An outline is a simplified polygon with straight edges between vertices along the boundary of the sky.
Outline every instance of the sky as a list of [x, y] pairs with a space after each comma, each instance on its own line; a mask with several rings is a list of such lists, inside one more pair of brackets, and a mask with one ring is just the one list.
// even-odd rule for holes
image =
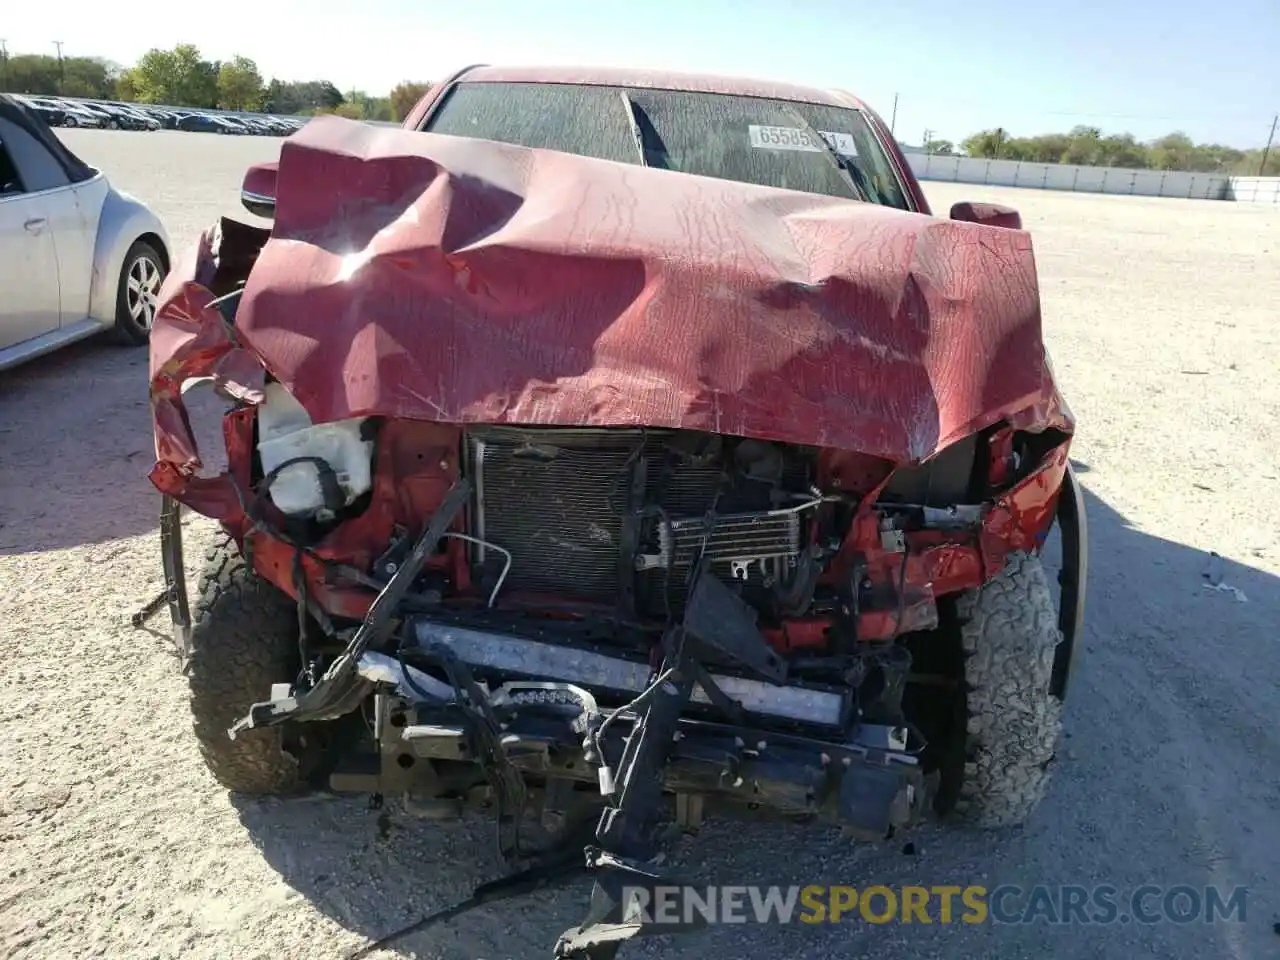
[[1053, 4], [1031, 0], [885, 0], [872, 4], [833, 0], [471, 0], [448, 3], [424, 0], [222, 0], [214, 5], [150, 7], [146, 16], [114, 15], [97, 0], [62, 0], [54, 24], [41, 4], [12, 2], [0, 22], [0, 35], [10, 53], [55, 52], [53, 41], [62, 41], [64, 55], [97, 55], [127, 66], [148, 49], [193, 41], [210, 60], [242, 54], [255, 60], [266, 78], [331, 80], [341, 88], [384, 93], [401, 80], [437, 80], [470, 63], [613, 65], [730, 74], [850, 90], [892, 122], [899, 141], [918, 145], [925, 133], [956, 141], [977, 130], [1003, 125], [1014, 136], [1064, 130], [1079, 123], [1149, 139], [1180, 129], [1196, 139], [1246, 147], [1262, 146], [1280, 104], [1280, 0], [1078, 0]]

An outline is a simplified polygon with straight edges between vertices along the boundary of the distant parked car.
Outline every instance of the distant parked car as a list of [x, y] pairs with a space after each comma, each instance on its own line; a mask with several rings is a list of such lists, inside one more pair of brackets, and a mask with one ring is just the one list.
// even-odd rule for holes
[[152, 110], [152, 114], [157, 117], [164, 129], [173, 130], [182, 129], [179, 125], [182, 120], [191, 115], [191, 114], [185, 111], [175, 110]]
[[65, 125], [66, 112], [62, 107], [49, 102], [42, 101], [36, 98], [14, 95], [15, 99], [25, 104], [38, 113], [50, 127]]
[[177, 124], [177, 129], [193, 132], [219, 133], [226, 132], [211, 115], [199, 113], [180, 114]]
[[252, 131], [241, 119], [219, 114], [216, 114], [211, 116], [219, 124], [226, 128], [224, 132], [231, 134], [243, 135]]
[[74, 107], [99, 119], [101, 128], [120, 129], [122, 125], [121, 118], [112, 111], [105, 109], [102, 105], [88, 102], [71, 100], [59, 100], [62, 104]]
[[144, 130], [148, 129], [146, 118], [125, 107], [119, 105], [106, 103], [85, 104], [87, 108], [105, 115], [106, 119], [104, 125], [110, 129], [135, 130]]
[[39, 111], [16, 97], [0, 94], [0, 292], [0, 370], [105, 330], [124, 344], [144, 344], [149, 337], [159, 291], [170, 264], [168, 235], [158, 217], [140, 201], [112, 187], [104, 174], [81, 161], [53, 133]]
[[162, 129], [177, 129], [177, 122], [181, 115], [176, 111], [153, 108], [148, 108], [146, 111], [150, 116], [157, 120]]
[[118, 103], [111, 103], [110, 107], [122, 112], [137, 124], [137, 129], [151, 131], [158, 130], [161, 124], [148, 113], [134, 105]]
[[97, 128], [103, 126], [103, 117], [99, 114], [85, 109], [76, 102], [44, 97], [28, 97], [24, 100], [32, 107], [42, 112], [48, 122], [49, 115], [57, 115], [59, 126]]

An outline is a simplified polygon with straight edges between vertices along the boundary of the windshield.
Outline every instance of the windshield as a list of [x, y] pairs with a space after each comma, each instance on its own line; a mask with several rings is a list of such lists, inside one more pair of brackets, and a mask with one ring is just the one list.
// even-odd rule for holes
[[[433, 132], [491, 140], [627, 163], [648, 165], [698, 175], [845, 198], [862, 199], [849, 181], [854, 180], [872, 202], [901, 209], [911, 209], [890, 161], [873, 134], [865, 116], [857, 109], [725, 94], [570, 84], [461, 82], [452, 89], [431, 116], [425, 128]], [[797, 120], [823, 135], [853, 175], [846, 176]]]

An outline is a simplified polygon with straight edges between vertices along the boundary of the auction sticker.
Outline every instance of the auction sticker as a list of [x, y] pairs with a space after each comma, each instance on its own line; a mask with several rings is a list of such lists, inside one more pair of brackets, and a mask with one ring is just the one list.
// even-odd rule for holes
[[[749, 125], [750, 144], [753, 148], [810, 152], [821, 152], [823, 148], [813, 140], [808, 131], [798, 128], [757, 125]], [[857, 154], [855, 143], [851, 134], [825, 131], [817, 131], [836, 153], [855, 158]]]

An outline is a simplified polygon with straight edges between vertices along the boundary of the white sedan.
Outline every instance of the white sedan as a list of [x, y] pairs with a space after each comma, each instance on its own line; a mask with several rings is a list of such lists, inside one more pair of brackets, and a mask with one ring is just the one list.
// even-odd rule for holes
[[103, 173], [83, 163], [60, 142], [36, 111], [12, 97], [0, 94], [0, 371], [74, 341], [105, 331], [123, 345], [140, 345], [148, 341], [159, 290], [170, 263], [169, 240], [160, 219], [140, 201], [112, 187]]

